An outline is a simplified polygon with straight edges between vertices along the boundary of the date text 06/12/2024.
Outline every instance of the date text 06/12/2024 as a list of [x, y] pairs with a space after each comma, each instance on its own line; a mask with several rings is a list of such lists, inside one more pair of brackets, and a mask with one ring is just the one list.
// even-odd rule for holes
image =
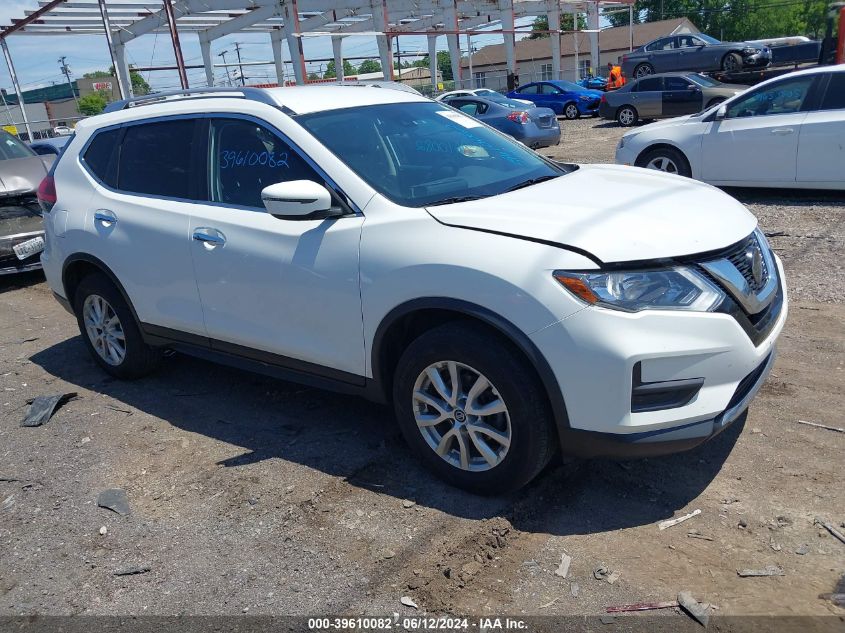
[[473, 620], [468, 618], [452, 617], [440, 617], [409, 616], [405, 617], [368, 617], [346, 618], [338, 617], [308, 618], [308, 629], [314, 631], [352, 630], [365, 631], [397, 630], [402, 631], [465, 631], [469, 630], [486, 631], [512, 630], [517, 631], [528, 631], [528, 624], [523, 619], [506, 617], [484, 617]]

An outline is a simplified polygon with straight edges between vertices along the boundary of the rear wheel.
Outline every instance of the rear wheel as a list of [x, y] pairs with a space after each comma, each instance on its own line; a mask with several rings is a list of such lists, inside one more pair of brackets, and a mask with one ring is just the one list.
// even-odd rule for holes
[[394, 404], [401, 431], [414, 452], [429, 469], [452, 485], [480, 494], [500, 494], [518, 489], [536, 476], [550, 460], [556, 448], [554, 429], [545, 392], [539, 384], [532, 369], [516, 350], [493, 334], [464, 324], [447, 324], [427, 332], [410, 344], [398, 363], [394, 383]]
[[742, 57], [737, 53], [727, 53], [722, 60], [722, 70], [727, 72], [731, 72], [739, 70], [742, 68]]
[[629, 105], [625, 105], [618, 110], [616, 115], [616, 119], [619, 124], [624, 127], [628, 127], [634, 125], [638, 120], [638, 114], [635, 108]]
[[125, 379], [139, 378], [153, 371], [161, 358], [161, 351], [145, 344], [131, 310], [120, 292], [105, 274], [93, 273], [83, 278], [76, 290], [74, 300], [74, 308], [82, 338], [95, 361], [109, 374]]
[[687, 177], [691, 177], [691, 170], [688, 162], [685, 156], [679, 151], [670, 147], [660, 147], [651, 150], [641, 155], [637, 162], [638, 166]]
[[649, 75], [654, 74], [654, 67], [650, 64], [646, 63], [642, 63], [635, 67], [634, 74], [634, 78], [640, 78]]
[[567, 103], [564, 107], [563, 112], [566, 119], [573, 120], [579, 118], [580, 113], [575, 103]]

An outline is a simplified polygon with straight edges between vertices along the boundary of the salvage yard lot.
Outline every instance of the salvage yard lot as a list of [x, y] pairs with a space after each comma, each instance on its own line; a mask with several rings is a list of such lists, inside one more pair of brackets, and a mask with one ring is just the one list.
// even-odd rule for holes
[[[443, 485], [415, 463], [395, 429], [388, 409], [360, 400], [234, 370], [177, 355], [167, 358], [160, 372], [144, 380], [123, 383], [106, 376], [86, 353], [73, 320], [53, 299], [40, 273], [0, 281], [0, 616], [43, 614], [372, 614], [413, 613], [399, 599], [409, 595], [423, 611], [441, 614], [602, 614], [607, 605], [673, 600], [682, 589], [718, 607], [718, 615], [817, 615], [845, 613], [817, 595], [833, 591], [845, 571], [845, 545], [814, 524], [817, 515], [838, 527], [845, 519], [845, 434], [799, 424], [800, 419], [841, 428], [845, 367], [845, 201], [832, 193], [731, 190], [755, 213], [785, 265], [792, 303], [774, 371], [750, 410], [747, 421], [693, 452], [670, 457], [620, 463], [603, 461], [557, 463], [520, 494], [502, 498], [478, 498]], [[562, 145], [541, 152], [569, 162], [609, 162], [622, 129], [596, 118], [563, 123]], [[67, 392], [79, 393], [43, 427], [20, 428], [29, 398]], [[125, 489], [132, 513], [124, 517], [97, 506], [97, 495], [108, 487]], [[762, 569], [771, 564], [783, 568], [783, 576], [740, 579], [737, 569]], [[661, 532], [656, 523], [697, 509], [701, 514]], [[564, 552], [573, 558], [567, 578], [554, 575]], [[593, 577], [599, 566], [619, 574], [614, 584]], [[131, 567], [150, 567], [147, 573], [125, 576], [114, 574]]]

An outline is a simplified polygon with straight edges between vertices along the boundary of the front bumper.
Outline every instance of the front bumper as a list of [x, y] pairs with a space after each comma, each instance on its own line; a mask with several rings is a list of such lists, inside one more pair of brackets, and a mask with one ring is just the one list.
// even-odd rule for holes
[[[758, 338], [731, 314], [658, 311], [628, 313], [602, 308], [588, 307], [563, 320], [532, 334], [531, 339], [544, 354], [560, 388], [566, 408], [567, 420], [557, 420], [563, 453], [581, 456], [635, 456], [671, 453], [691, 448], [709, 439], [739, 418], [764, 382], [774, 360], [775, 344], [787, 317], [788, 303], [783, 289], [779, 308]], [[636, 366], [644, 383], [700, 380], [702, 385], [692, 398], [675, 406], [650, 410], [633, 410], [634, 376]], [[777, 260], [778, 278], [783, 281], [782, 264]]]
[[743, 68], [762, 68], [768, 66], [771, 61], [771, 54], [765, 51], [762, 51], [757, 53], [743, 56]]

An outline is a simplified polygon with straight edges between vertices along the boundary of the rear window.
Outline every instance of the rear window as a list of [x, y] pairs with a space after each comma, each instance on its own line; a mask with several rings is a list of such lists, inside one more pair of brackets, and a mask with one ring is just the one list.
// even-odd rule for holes
[[21, 141], [4, 130], [0, 130], [0, 160], [3, 160], [32, 157], [36, 154]]
[[120, 129], [101, 131], [91, 140], [83, 156], [83, 160], [91, 172], [102, 182], [112, 188], [116, 186], [116, 162], [114, 158], [121, 131]]
[[845, 109], [845, 72], [832, 73], [830, 79], [826, 92], [819, 109], [823, 110]]
[[126, 128], [120, 151], [117, 188], [127, 192], [186, 199], [192, 199], [191, 175], [192, 151], [195, 121], [188, 119], [140, 124]]

